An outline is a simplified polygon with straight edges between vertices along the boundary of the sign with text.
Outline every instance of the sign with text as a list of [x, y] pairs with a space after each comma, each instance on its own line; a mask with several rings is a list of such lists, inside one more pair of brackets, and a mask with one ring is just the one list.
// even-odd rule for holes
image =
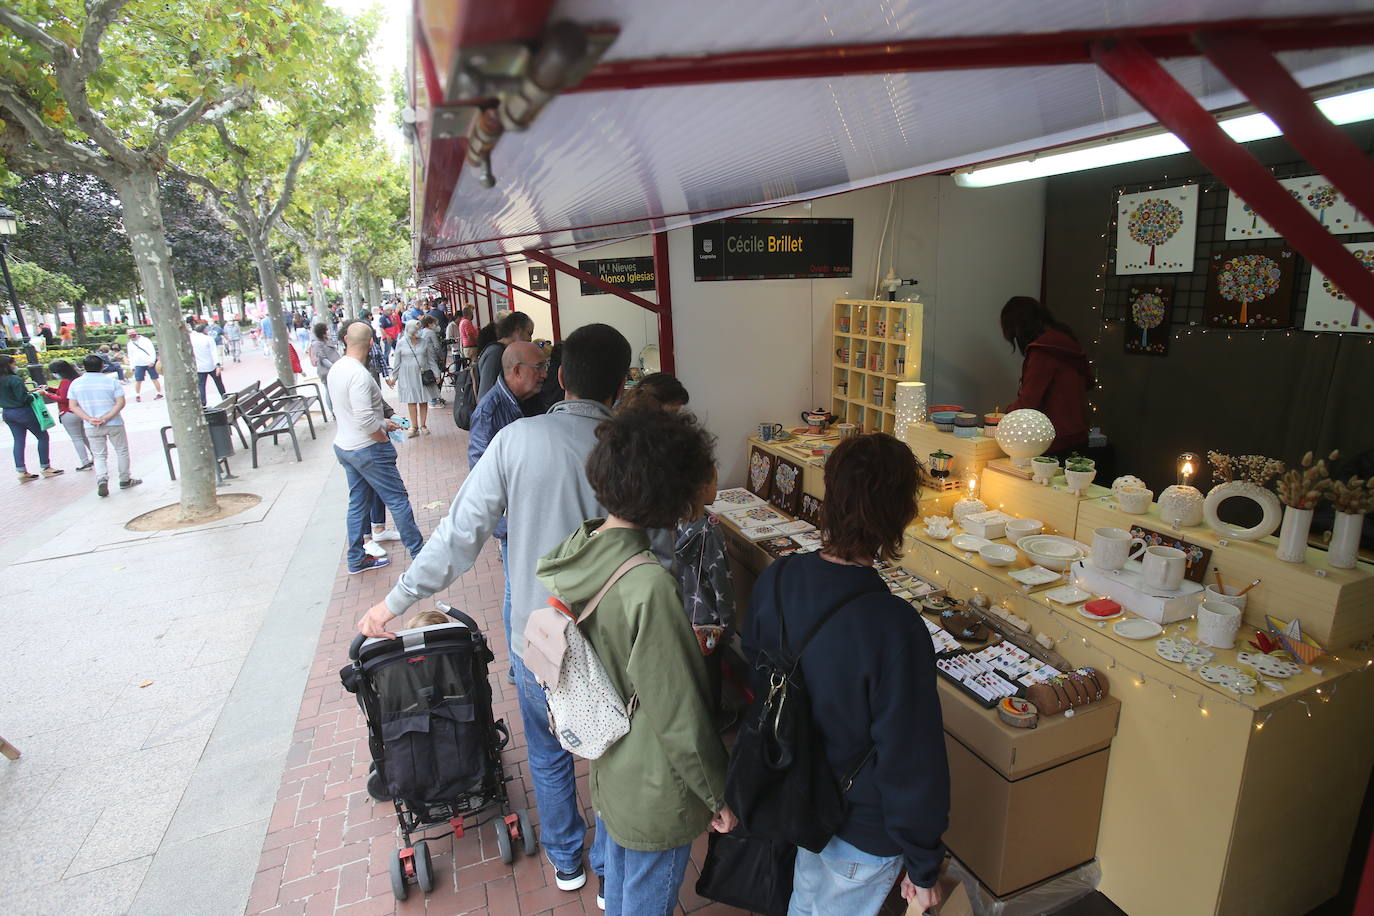
[[[652, 257], [636, 257], [632, 258], [585, 260], [579, 260], [578, 265], [579, 269], [594, 276], [603, 281], [633, 292], [655, 290], [655, 280]], [[606, 294], [605, 291], [581, 280], [581, 294], [585, 296]]]
[[531, 291], [548, 291], [549, 287], [549, 283], [548, 268], [544, 266], [529, 266], [528, 273], [529, 287]]
[[848, 277], [852, 275], [853, 219], [739, 218], [693, 226], [694, 276], [697, 281]]

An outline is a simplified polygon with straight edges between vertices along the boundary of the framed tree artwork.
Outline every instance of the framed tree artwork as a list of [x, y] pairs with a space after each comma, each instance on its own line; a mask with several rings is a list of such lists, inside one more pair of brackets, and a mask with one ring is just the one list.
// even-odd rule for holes
[[820, 520], [822, 500], [807, 493], [802, 493], [800, 507], [797, 517], [817, 528], [820, 528]]
[[802, 467], [780, 457], [775, 463], [770, 486], [769, 501], [779, 509], [795, 517], [799, 511], [802, 494], [803, 472]]
[[1199, 185], [1189, 184], [1176, 187], [1120, 195], [1117, 204], [1116, 274], [1121, 275], [1136, 274], [1188, 273], [1193, 271]]
[[[1374, 224], [1364, 217], [1335, 187], [1332, 183], [1319, 174], [1279, 180], [1292, 197], [1307, 208], [1330, 233], [1337, 234], [1349, 234], [1374, 231]], [[1232, 190], [1229, 194], [1225, 236], [1227, 240], [1246, 239], [1277, 238], [1281, 235]]]
[[1171, 320], [1173, 305], [1173, 282], [1134, 286], [1129, 290], [1130, 318], [1124, 336], [1124, 348], [1127, 353], [1163, 356], [1167, 354], [1171, 337]]
[[750, 454], [747, 487], [749, 491], [764, 500], [768, 500], [776, 456], [769, 452], [764, 450], [757, 446], [752, 446]]
[[1280, 246], [1219, 252], [1214, 254], [1208, 267], [1208, 281], [1206, 297], [1206, 320], [1208, 325], [1223, 328], [1272, 329], [1290, 327], [1292, 323], [1291, 307], [1296, 260], [1293, 250]]
[[[1308, 292], [1304, 330], [1321, 332], [1374, 333], [1374, 318], [1360, 311], [1344, 292], [1313, 265]], [[1370, 271], [1374, 273], [1374, 242], [1345, 244], [1346, 248]]]

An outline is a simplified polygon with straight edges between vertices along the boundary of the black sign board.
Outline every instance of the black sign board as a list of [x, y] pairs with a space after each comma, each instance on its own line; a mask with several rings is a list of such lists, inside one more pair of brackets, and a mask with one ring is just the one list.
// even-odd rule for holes
[[739, 218], [693, 226], [694, 276], [697, 281], [850, 277], [852, 273], [853, 241], [853, 219]]
[[[614, 259], [580, 260], [578, 264], [579, 269], [609, 283], [631, 292], [655, 290], [655, 280], [652, 256]], [[580, 293], [584, 296], [606, 294], [603, 290], [582, 280]]]
[[548, 291], [549, 285], [548, 268], [543, 266], [530, 266], [528, 272], [529, 287], [531, 291]]

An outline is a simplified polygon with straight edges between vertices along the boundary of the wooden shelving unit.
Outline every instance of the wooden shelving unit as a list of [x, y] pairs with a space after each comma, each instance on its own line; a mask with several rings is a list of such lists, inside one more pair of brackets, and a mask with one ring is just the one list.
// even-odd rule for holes
[[839, 420], [853, 423], [864, 432], [894, 432], [896, 417], [895, 403], [897, 382], [918, 380], [920, 376], [923, 308], [921, 303], [847, 299], [835, 300], [832, 324], [833, 347], [832, 376], [832, 412]]

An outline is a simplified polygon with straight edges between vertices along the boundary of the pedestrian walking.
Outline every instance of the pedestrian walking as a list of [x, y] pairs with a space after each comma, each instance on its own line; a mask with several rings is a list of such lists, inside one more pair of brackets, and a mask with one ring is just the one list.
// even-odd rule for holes
[[228, 356], [235, 363], [241, 362], [243, 332], [241, 327], [237, 321], [228, 321], [224, 327], [224, 334], [225, 348]]
[[13, 435], [13, 457], [19, 481], [23, 483], [37, 479], [39, 475], [29, 473], [26, 469], [26, 447], [28, 435], [32, 434], [36, 441], [41, 472], [43, 477], [54, 477], [62, 474], [63, 470], [51, 468], [49, 450], [50, 442], [48, 434], [35, 411], [34, 401], [17, 371], [17, 364], [14, 358], [7, 355], [0, 355], [0, 414]]
[[363, 545], [369, 524], [377, 520], [373, 508], [378, 499], [390, 510], [402, 542], [413, 558], [419, 555], [423, 544], [404, 483], [397, 468], [397, 455], [388, 433], [400, 428], [398, 423], [384, 418], [384, 402], [381, 391], [364, 364], [372, 344], [372, 330], [365, 322], [355, 321], [349, 325], [345, 334], [346, 353], [330, 367], [328, 383], [336, 420], [335, 454], [345, 471], [349, 487], [347, 567], [350, 575], [389, 565], [389, 558], [368, 555]]
[[68, 391], [70, 409], [85, 422], [84, 431], [94, 457], [98, 496], [105, 497], [109, 496], [108, 450], [113, 449], [116, 461], [120, 489], [127, 489], [139, 485], [142, 481], [131, 476], [129, 448], [126, 429], [121, 414], [126, 402], [122, 385], [101, 372], [101, 362], [98, 356], [90, 353], [83, 361], [84, 375], [73, 381]]
[[213, 379], [222, 399], [227, 393], [222, 378], [222, 366], [212, 339], [205, 332], [207, 325], [201, 322], [189, 335], [196, 368], [200, 401], [203, 407], [207, 404], [206, 385], [207, 379]]
[[133, 369], [135, 396], [135, 400], [141, 402], [141, 388], [145, 377], [152, 381], [157, 392], [154, 400], [162, 400], [164, 396], [157, 366], [158, 360], [156, 347], [152, 340], [142, 335], [138, 331], [130, 329], [128, 333], [128, 352]]
[[72, 441], [80, 463], [75, 470], [82, 471], [93, 468], [92, 452], [84, 432], [84, 424], [80, 417], [71, 411], [68, 396], [71, 383], [80, 376], [74, 365], [66, 360], [56, 360], [49, 364], [49, 370], [58, 380], [58, 385], [45, 387], [45, 397], [58, 405], [59, 411], [59, 421]]
[[430, 404], [438, 395], [438, 366], [433, 362], [430, 348], [421, 340], [419, 320], [412, 320], [407, 323], [404, 334], [398, 341], [391, 358], [392, 375], [388, 380], [388, 384], [397, 389], [399, 399], [407, 407], [411, 424], [408, 436], [412, 438], [424, 433], [428, 435], [427, 418]]

